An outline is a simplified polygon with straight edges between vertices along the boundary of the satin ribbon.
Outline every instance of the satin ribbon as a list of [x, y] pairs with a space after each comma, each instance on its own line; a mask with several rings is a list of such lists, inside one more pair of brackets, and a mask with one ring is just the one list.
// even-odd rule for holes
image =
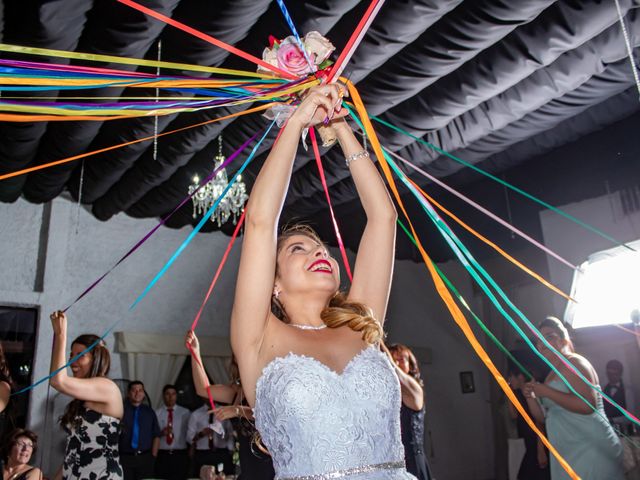
[[347, 63], [350, 59], [364, 36], [369, 27], [377, 15], [385, 0], [372, 0], [370, 4], [346, 44], [335, 63], [331, 68], [327, 79], [327, 83], [331, 83], [339, 78]]
[[[113, 150], [138, 143], [151, 140], [160, 137], [221, 121], [222, 120], [239, 116], [259, 111], [265, 110], [272, 105], [267, 104], [243, 111], [234, 113], [226, 116], [217, 118], [196, 124], [155, 135], [153, 135], [111, 146], [59, 160], [9, 173], [0, 175], [0, 181], [32, 172], [71, 162], [97, 154]], [[2, 115], [0, 115], [0, 120], [2, 119]]]
[[331, 202], [328, 188], [320, 155], [314, 128], [312, 126], [309, 130], [309, 134], [320, 178], [330, 212], [332, 223], [336, 237], [337, 242], [341, 253], [344, 266], [350, 281], [353, 281], [351, 270], [345, 248]]
[[348, 81], [347, 86], [362, 121], [363, 128], [368, 136], [388, 184], [394, 196], [408, 223], [419, 250], [435, 284], [436, 290], [450, 312], [456, 323], [460, 328], [478, 356], [489, 370], [498, 384], [529, 426], [537, 435], [562, 466], [572, 479], [578, 480], [578, 476], [540, 430], [519, 401], [482, 346], [477, 339], [466, 319], [435, 269], [432, 261], [424, 249], [410, 220], [394, 181], [381, 147], [356, 88]]
[[289, 27], [295, 38], [299, 48], [303, 54], [307, 63], [311, 70], [311, 72], [315, 72], [317, 68], [310, 58], [306, 49], [298, 33], [294, 23], [285, 5], [283, 0], [277, 0], [277, 3], [280, 8], [287, 23]]
[[265, 75], [253, 72], [188, 64], [173, 62], [168, 62], [140, 59], [135, 59], [123, 57], [56, 50], [5, 44], [0, 44], [0, 51], [5, 52], [52, 57], [108, 63], [112, 63], [160, 68], [176, 70], [191, 71], [227, 75], [236, 75], [241, 77], [270, 78]]
[[571, 215], [563, 210], [548, 203], [509, 183], [482, 169], [471, 163], [467, 162], [456, 156], [414, 135], [379, 118], [374, 116], [372, 119], [398, 132], [403, 134], [449, 158], [497, 182], [515, 192], [564, 217], [586, 229], [602, 237], [619, 246], [623, 246], [632, 251], [636, 251], [633, 248], [609, 235], [593, 226], [586, 223]]
[[244, 209], [237, 223], [233, 233], [219, 264], [202, 303], [191, 325], [191, 330], [195, 331], [205, 306], [208, 302], [224, 265], [225, 265], [228, 257], [243, 224], [245, 219], [245, 211]]
[[94, 288], [108, 275], [117, 267], [140, 247], [144, 243], [182, 207], [208, 183], [212, 179], [223, 169], [233, 161], [257, 138], [258, 133], [256, 133], [242, 144], [237, 150], [227, 157], [225, 161], [200, 182], [199, 186], [190, 194], [185, 197], [177, 206], [146, 234], [108, 270], [79, 295], [72, 303], [63, 310], [64, 313], [73, 306]]
[[[196, 328], [203, 310], [209, 299], [215, 285], [216, 284], [223, 267], [226, 263], [229, 254], [238, 235], [245, 218], [246, 209], [244, 210], [234, 230], [233, 234], [217, 268], [216, 272], [198, 312], [191, 325], [191, 331], [195, 331]], [[192, 357], [203, 370], [205, 378], [208, 378], [205, 368], [195, 354], [190, 344], [187, 343], [186, 345], [191, 354]], [[212, 411], [216, 409], [213, 397], [210, 390], [211, 385], [209, 384], [206, 388], [207, 393]], [[274, 142], [276, 144], [283, 130], [280, 130]]]
[[297, 77], [266, 62], [235, 47], [197, 30], [173, 19], [141, 5], [133, 0], [117, 0], [118, 2], [128, 6], [146, 14], [154, 18], [194, 36], [219, 47], [225, 50], [275, 73], [279, 76], [290, 79], [296, 79]]
[[157, 282], [167, 271], [209, 219], [216, 209], [222, 200], [238, 178], [246, 168], [256, 154], [258, 148], [264, 140], [275, 124], [276, 120], [273, 120], [263, 135], [253, 148], [250, 154], [240, 168], [234, 175], [220, 195], [183, 242], [143, 291], [130, 306], [130, 310], [134, 309], [140, 301], [144, 298]]
[[[51, 103], [43, 102], [32, 102], [28, 103], [15, 101], [8, 102], [0, 100], [0, 110], [16, 112], [68, 116], [65, 120], [72, 121], [83, 119], [96, 120], [88, 117], [96, 115], [99, 121], [146, 116], [160, 116], [186, 112], [193, 112], [216, 108], [233, 106], [253, 102], [271, 102], [278, 97], [285, 98], [319, 83], [318, 79], [302, 79], [298, 81], [272, 88], [258, 90], [240, 97], [236, 95], [218, 100], [204, 99], [191, 103], [187, 106], [176, 108], [165, 106], [160, 102], [136, 103], [119, 102], [112, 105], [108, 104], [82, 103], [77, 104], [56, 102]], [[39, 120], [42, 118], [34, 115], [21, 117], [11, 116], [11, 114], [0, 114], [0, 119], [11, 121], [32, 121]], [[141, 106], [149, 110], [137, 108]], [[58, 90], [58, 86], [51, 89]], [[224, 90], [221, 96], [225, 97]]]
[[94, 348], [105, 339], [108, 334], [119, 324], [120, 320], [118, 320], [110, 327], [94, 342], [82, 351], [70, 359], [66, 364], [55, 370], [48, 375], [42, 378], [28, 386], [15, 392], [11, 393], [11, 396], [16, 396], [31, 390], [42, 383], [47, 381], [69, 366]]
[[569, 301], [577, 302], [557, 287], [529, 268], [510, 255], [496, 244], [473, 229], [461, 220], [454, 214], [443, 206], [430, 196], [407, 176], [408, 180], [420, 194], [432, 204], [473, 235], [492, 248], [509, 261], [544, 285], [548, 288]]
[[575, 270], [579, 270], [579, 268], [553, 251], [495, 214], [446, 184], [434, 176], [421, 169], [406, 159], [387, 149], [384, 150], [395, 158], [438, 185], [462, 200], [474, 208], [488, 216], [492, 219], [538, 248], [567, 266]]
[[437, 213], [425, 198], [420, 196], [411, 183], [387, 154], [383, 152], [386, 160], [396, 174], [414, 195], [418, 200], [428, 216], [440, 231], [443, 237], [466, 269], [496, 307], [540, 359], [544, 361], [572, 393], [580, 399], [598, 415], [605, 419], [604, 415], [576, 390], [566, 378], [545, 356], [541, 354], [528, 337], [520, 328], [502, 306], [486, 284], [485, 280], [489, 283], [507, 305], [528, 327], [541, 342], [559, 358], [568, 369], [581, 379], [584, 383], [614, 406], [627, 418], [635, 423], [640, 422], [635, 417], [620, 406], [597, 386], [593, 384], [559, 351], [552, 346], [548, 341], [520, 310], [516, 307], [505, 293], [482, 266], [477, 262], [469, 251]]
[[[536, 379], [495, 336], [491, 331], [471, 309], [469, 305], [456, 288], [439, 268], [436, 263], [432, 264], [438, 274], [446, 284], [448, 288], [455, 296], [458, 300], [458, 303], [466, 309], [479, 326], [496, 346], [500, 350], [531, 380]], [[417, 243], [402, 221], [398, 219], [397, 223], [416, 247], [417, 247]]]

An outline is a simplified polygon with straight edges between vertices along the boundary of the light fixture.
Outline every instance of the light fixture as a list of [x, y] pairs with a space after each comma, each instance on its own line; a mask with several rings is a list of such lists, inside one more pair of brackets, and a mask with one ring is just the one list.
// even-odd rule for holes
[[640, 254], [637, 250], [640, 246], [640, 240], [626, 244], [631, 248], [623, 247], [618, 247], [590, 255], [589, 259], [580, 266], [580, 270], [575, 273], [571, 296], [575, 299], [577, 303], [569, 301], [565, 313], [565, 320], [575, 328], [631, 323], [635, 320], [640, 308], [640, 289], [638, 279], [638, 273], [640, 269]]
[[[243, 209], [248, 196], [246, 192], [246, 187], [240, 174], [236, 181], [230, 188], [213, 213], [210, 218], [212, 222], [216, 222], [219, 228], [231, 218], [235, 224]], [[222, 168], [213, 178], [192, 196], [193, 208], [193, 216], [195, 219], [199, 215], [204, 215], [213, 205], [222, 194], [229, 184], [226, 169]], [[214, 159], [214, 170], [219, 168], [223, 164], [226, 159], [222, 153], [222, 135], [218, 136], [218, 152]], [[190, 195], [198, 189], [200, 182], [200, 177], [196, 174], [193, 178], [193, 182], [189, 187], [189, 193]]]

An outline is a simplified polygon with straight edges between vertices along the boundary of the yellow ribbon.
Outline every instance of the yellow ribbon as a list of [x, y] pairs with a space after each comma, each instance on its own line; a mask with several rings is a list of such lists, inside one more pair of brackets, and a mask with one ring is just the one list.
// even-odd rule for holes
[[186, 71], [191, 71], [258, 78], [274, 78], [271, 76], [258, 73], [238, 70], [179, 63], [130, 58], [114, 56], [66, 51], [22, 46], [6, 44], [0, 44], [0, 51], [30, 55], [36, 55], [99, 62], [123, 64], [127, 65], [144, 66]]

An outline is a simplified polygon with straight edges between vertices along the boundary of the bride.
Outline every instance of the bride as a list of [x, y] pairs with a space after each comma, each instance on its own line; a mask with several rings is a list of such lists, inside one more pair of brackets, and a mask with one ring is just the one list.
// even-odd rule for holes
[[[245, 233], [231, 321], [231, 343], [237, 358], [246, 398], [254, 408], [255, 421], [262, 440], [272, 455], [277, 480], [363, 479], [414, 479], [405, 469], [399, 422], [401, 399], [398, 379], [386, 355], [379, 350], [393, 267], [396, 212], [377, 170], [343, 118], [347, 112], [341, 106], [342, 86], [332, 84], [313, 88], [288, 121], [255, 181], [247, 208]], [[291, 175], [298, 143], [303, 129], [323, 122], [326, 118], [331, 119], [367, 217], [356, 260], [352, 286], [346, 295], [338, 291], [340, 283], [339, 266], [312, 229], [299, 226], [288, 229], [278, 237], [277, 226]]]

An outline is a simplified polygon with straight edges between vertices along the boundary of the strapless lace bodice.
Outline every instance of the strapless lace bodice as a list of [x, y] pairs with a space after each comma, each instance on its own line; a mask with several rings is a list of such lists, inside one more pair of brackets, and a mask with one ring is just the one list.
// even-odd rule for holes
[[396, 480], [415, 479], [404, 468], [404, 450], [401, 442], [400, 423], [401, 396], [399, 382], [387, 356], [374, 347], [369, 347], [354, 357], [340, 374], [313, 358], [291, 353], [284, 357], [275, 359], [265, 367], [257, 383], [254, 414], [257, 428], [264, 443], [271, 453], [277, 478], [308, 478], [391, 479]]

